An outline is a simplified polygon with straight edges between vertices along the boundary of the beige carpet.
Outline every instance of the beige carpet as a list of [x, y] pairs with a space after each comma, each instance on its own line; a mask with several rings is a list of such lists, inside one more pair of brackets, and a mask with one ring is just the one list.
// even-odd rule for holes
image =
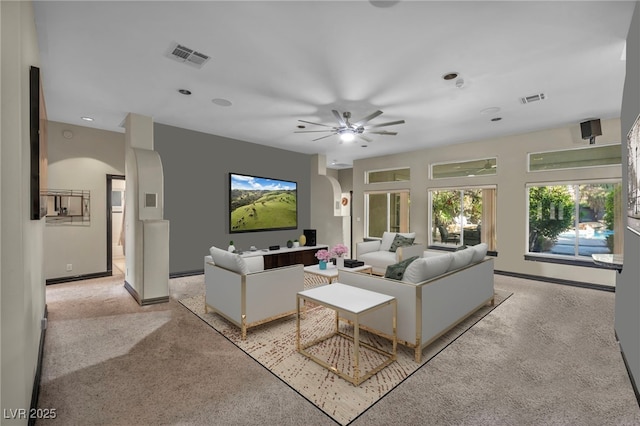
[[[396, 361], [356, 387], [296, 351], [296, 319], [294, 315], [249, 329], [246, 341], [241, 339], [240, 329], [217, 314], [204, 312], [204, 294], [182, 299], [179, 302], [300, 394], [342, 425], [348, 424], [468, 330], [490, 312], [511, 296], [508, 292], [496, 290], [496, 306], [484, 306], [442, 337], [423, 350], [422, 364], [414, 362], [414, 350], [398, 344], [398, 356]], [[313, 305], [302, 322], [303, 340], [307, 342], [332, 331], [335, 326], [335, 311]], [[330, 360], [333, 365], [337, 365], [351, 373], [350, 361], [352, 345], [342, 338], [331, 338], [313, 349], [320, 358]], [[371, 350], [361, 350], [361, 365], [366, 371], [381, 362], [381, 356]], [[386, 340], [365, 332], [360, 337], [377, 347], [389, 350], [392, 345]], [[304, 287], [308, 288], [320, 284], [315, 278], [306, 274]], [[348, 324], [342, 324], [343, 329], [352, 334]]]

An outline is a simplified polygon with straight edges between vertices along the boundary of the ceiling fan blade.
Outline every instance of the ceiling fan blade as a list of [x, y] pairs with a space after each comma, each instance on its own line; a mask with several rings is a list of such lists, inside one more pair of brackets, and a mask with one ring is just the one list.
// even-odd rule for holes
[[311, 141], [316, 141], [329, 137], [334, 135], [332, 134], [324, 136], [323, 136], [319, 138], [314, 139]]
[[321, 126], [334, 128], [334, 126], [332, 126], [324, 124], [318, 123], [302, 120], [298, 120], [298, 121], [309, 124]]
[[335, 117], [339, 123], [342, 127], [347, 127], [347, 123], [337, 110], [332, 110], [332, 112]]
[[374, 128], [386, 126], [401, 124], [405, 124], [405, 120], [398, 120], [396, 121], [389, 122], [367, 126], [369, 128]]
[[368, 131], [365, 133], [370, 134], [387, 135], [395, 135], [399, 134], [397, 132], [379, 131]]
[[361, 134], [358, 134], [359, 138], [367, 142], [372, 142], [372, 139], [369, 138]]
[[304, 130], [294, 131], [294, 133], [304, 133], [321, 132], [331, 132], [335, 133], [335, 130], [331, 129], [333, 130]]
[[354, 123], [353, 124], [353, 125], [358, 127], [363, 125], [374, 118], [375, 118], [382, 114], [383, 112], [379, 110], [378, 110], [373, 113], [365, 117]]

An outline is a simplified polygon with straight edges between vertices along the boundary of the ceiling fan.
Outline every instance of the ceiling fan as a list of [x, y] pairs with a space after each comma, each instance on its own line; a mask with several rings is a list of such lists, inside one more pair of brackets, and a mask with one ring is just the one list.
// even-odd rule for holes
[[497, 165], [495, 161], [495, 159], [487, 159], [485, 163], [481, 168], [476, 170], [474, 174], [481, 174], [490, 172], [497, 167]]
[[315, 141], [339, 134], [341, 142], [348, 142], [352, 141], [357, 137], [371, 143], [371, 139], [363, 135], [365, 134], [392, 135], [397, 135], [397, 132], [393, 132], [382, 130], [372, 130], [377, 128], [405, 123], [405, 120], [400, 120], [377, 124], [366, 124], [371, 120], [377, 117], [384, 112], [378, 110], [355, 122], [350, 122], [351, 113], [346, 111], [341, 114], [336, 110], [332, 110], [332, 112], [338, 122], [338, 126], [334, 126], [302, 120], [297, 120], [304, 123], [330, 128], [327, 130], [304, 130], [294, 131], [298, 133], [329, 132], [331, 134], [314, 139]]

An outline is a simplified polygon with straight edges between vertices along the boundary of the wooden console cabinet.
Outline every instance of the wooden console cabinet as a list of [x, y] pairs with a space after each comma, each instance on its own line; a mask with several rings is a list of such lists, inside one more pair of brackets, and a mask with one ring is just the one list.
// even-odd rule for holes
[[283, 248], [276, 250], [265, 251], [261, 250], [257, 252], [244, 253], [243, 256], [249, 256], [254, 255], [253, 253], [263, 255], [264, 259], [264, 268], [267, 269], [298, 264], [303, 264], [304, 266], [308, 266], [318, 264], [318, 260], [314, 255], [321, 249], [328, 249], [328, 245], [317, 245], [315, 246], [306, 246], [294, 248]]

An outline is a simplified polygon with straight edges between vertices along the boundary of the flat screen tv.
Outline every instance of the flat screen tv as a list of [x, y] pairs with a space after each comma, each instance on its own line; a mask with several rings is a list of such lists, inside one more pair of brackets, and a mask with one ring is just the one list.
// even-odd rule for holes
[[241, 174], [229, 173], [229, 227], [230, 233], [235, 233], [293, 229], [297, 229], [297, 182]]

